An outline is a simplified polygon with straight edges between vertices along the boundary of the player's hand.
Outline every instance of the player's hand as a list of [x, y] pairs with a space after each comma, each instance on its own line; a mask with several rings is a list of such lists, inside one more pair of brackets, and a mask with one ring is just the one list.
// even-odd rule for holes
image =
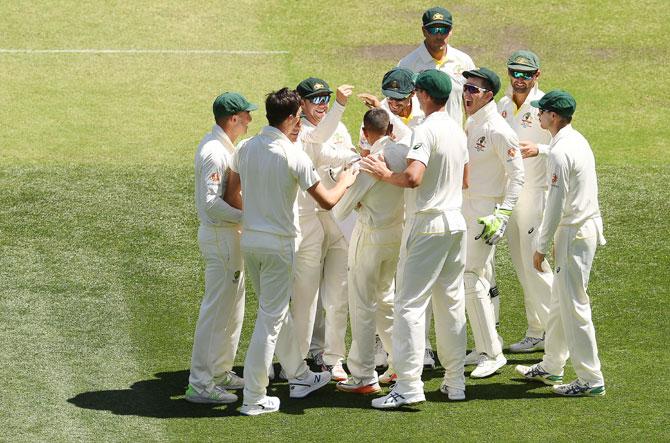
[[348, 188], [353, 185], [359, 172], [359, 167], [354, 167], [351, 165], [349, 165], [343, 169], [338, 178], [338, 183], [343, 183], [347, 189]]
[[338, 87], [336, 91], [336, 100], [341, 106], [346, 106], [348, 99], [353, 93], [353, 86], [344, 84]]
[[537, 144], [529, 141], [519, 141], [522, 157], [523, 159], [528, 158], [535, 157], [539, 154], [539, 150]]
[[543, 273], [546, 271], [543, 269], [543, 265], [545, 258], [545, 254], [535, 251], [533, 257], [533, 265], [535, 269], [539, 272]]
[[502, 209], [497, 204], [493, 214], [485, 217], [479, 217], [477, 220], [478, 223], [484, 225], [483, 230], [475, 239], [483, 238], [488, 245], [496, 245], [504, 235], [509, 218], [513, 210], [509, 209]]
[[370, 109], [379, 108], [381, 105], [381, 101], [375, 96], [371, 94], [367, 93], [361, 93], [356, 96]]
[[369, 155], [363, 158], [360, 162], [360, 169], [364, 172], [368, 173], [378, 180], [386, 178], [392, 176], [392, 171], [389, 170], [386, 164], [382, 155]]

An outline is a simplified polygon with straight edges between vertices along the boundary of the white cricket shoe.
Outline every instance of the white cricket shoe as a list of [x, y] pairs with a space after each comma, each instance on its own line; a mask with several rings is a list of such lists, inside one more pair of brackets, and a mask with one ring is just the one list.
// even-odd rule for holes
[[279, 397], [266, 396], [257, 404], [243, 404], [239, 412], [243, 415], [250, 416], [254, 416], [262, 414], [276, 412], [279, 410], [280, 402]]
[[389, 366], [385, 372], [379, 377], [379, 383], [384, 384], [389, 384], [394, 383], [397, 379], [397, 375], [395, 371], [392, 367]]
[[423, 392], [415, 394], [402, 394], [392, 390], [388, 395], [372, 400], [372, 407], [379, 409], [393, 409], [398, 408], [404, 405], [411, 405], [426, 401], [425, 400], [425, 396]]
[[336, 389], [340, 391], [361, 394], [375, 394], [381, 392], [381, 388], [378, 381], [377, 377], [370, 377], [362, 379], [352, 376], [345, 381], [339, 382], [336, 385]]
[[244, 388], [244, 379], [238, 376], [235, 372], [231, 371], [227, 371], [222, 377], [215, 379], [215, 384], [220, 387], [229, 390], [238, 390]]
[[465, 389], [456, 388], [448, 386], [444, 381], [440, 387], [440, 391], [447, 396], [450, 401], [461, 401], [466, 399], [465, 393]]
[[510, 345], [508, 350], [512, 353], [522, 353], [539, 351], [544, 350], [544, 338], [524, 337], [524, 339]]
[[516, 372], [522, 375], [525, 379], [530, 380], [536, 380], [541, 382], [547, 385], [557, 385], [563, 382], [563, 375], [554, 375], [549, 373], [543, 369], [539, 363], [531, 366], [517, 365], [515, 368]]
[[345, 381], [348, 379], [348, 375], [344, 369], [342, 363], [338, 362], [337, 364], [333, 365], [323, 365], [322, 370], [330, 372], [331, 378], [335, 381]]
[[606, 393], [604, 385], [594, 386], [577, 378], [577, 379], [570, 383], [553, 386], [553, 392], [560, 395], [573, 397], [580, 396], [604, 396]]
[[487, 377], [493, 374], [507, 363], [507, 360], [501, 352], [498, 357], [494, 358], [489, 357], [487, 354], [481, 354], [479, 361], [476, 368], [471, 372], [470, 377], [475, 378], [482, 378]]
[[308, 370], [302, 377], [289, 380], [290, 398], [303, 398], [312, 392], [319, 389], [329, 383], [331, 379], [331, 373], [326, 371], [315, 373], [310, 370]]
[[477, 365], [479, 361], [480, 357], [480, 353], [473, 349], [472, 351], [466, 354], [465, 359], [465, 366], [468, 366]]
[[388, 366], [388, 355], [384, 349], [380, 337], [376, 334], [375, 345], [375, 357], [374, 359], [375, 367], [384, 367]]
[[435, 361], [434, 355], [432, 349], [428, 348], [426, 348], [424, 354], [424, 358], [423, 363], [424, 367], [428, 367], [432, 369], [434, 369], [436, 364]]
[[238, 399], [237, 395], [230, 393], [220, 386], [214, 386], [211, 391], [204, 391], [198, 392], [190, 383], [184, 395], [184, 399], [192, 403], [211, 404], [226, 404], [236, 402]]

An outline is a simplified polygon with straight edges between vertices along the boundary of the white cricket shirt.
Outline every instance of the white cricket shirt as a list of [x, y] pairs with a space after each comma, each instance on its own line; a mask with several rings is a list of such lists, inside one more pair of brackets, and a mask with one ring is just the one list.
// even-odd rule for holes
[[[542, 223], [540, 227], [538, 251], [546, 254], [549, 250], [549, 246], [559, 225], [578, 226], [582, 224], [587, 220], [601, 217], [598, 200], [598, 186], [593, 153], [587, 140], [577, 131], [573, 129], [571, 125], [567, 125], [558, 132], [551, 142], [548, 162], [549, 190]], [[600, 231], [601, 244], [605, 243]]]
[[[538, 100], [545, 94], [539, 88], [536, 83], [524, 102], [518, 110], [512, 98], [513, 91], [511, 87], [507, 88], [506, 95], [498, 102], [498, 110], [503, 118], [516, 133], [519, 140], [526, 140], [531, 141], [539, 145], [548, 145], [551, 139], [551, 135], [548, 131], [541, 128], [539, 120], [539, 109], [531, 106], [530, 103], [533, 100]], [[523, 159], [525, 174], [525, 178], [524, 189], [534, 188], [547, 189], [547, 160], [546, 155], [539, 155], [535, 157]]]
[[459, 125], [463, 124], [464, 117], [462, 97], [463, 89], [466, 79], [462, 76], [462, 72], [468, 70], [477, 69], [474, 63], [469, 55], [447, 44], [446, 57], [440, 61], [435, 60], [430, 54], [426, 48], [424, 43], [421, 43], [418, 48], [399, 61], [398, 66], [409, 69], [417, 73], [430, 69], [437, 69], [446, 73], [450, 76], [452, 83], [452, 90], [446, 105], [446, 111]]
[[298, 189], [307, 190], [319, 182], [319, 177], [308, 156], [275, 127], [265, 126], [260, 133], [241, 146], [233, 158], [231, 169], [240, 175], [244, 211], [242, 219], [245, 234], [253, 231], [288, 237], [295, 237], [299, 231], [298, 220], [297, 195]]
[[235, 152], [235, 147], [223, 129], [215, 124], [211, 132], [206, 134], [200, 142], [196, 152], [194, 161], [195, 177], [195, 201], [199, 220], [202, 225], [219, 227], [226, 226], [234, 226], [240, 223], [243, 212], [231, 206], [222, 199], [225, 191], [230, 163]]
[[497, 111], [496, 103], [492, 100], [467, 119], [466, 128], [469, 157], [469, 187], [466, 192], [467, 196], [502, 199], [502, 208], [513, 209], [524, 183], [524, 168], [519, 147], [518, 137]]

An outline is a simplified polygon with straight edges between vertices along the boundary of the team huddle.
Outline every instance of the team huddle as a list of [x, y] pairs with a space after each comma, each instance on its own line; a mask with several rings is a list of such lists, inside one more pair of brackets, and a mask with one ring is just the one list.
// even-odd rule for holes
[[[500, 299], [495, 282], [495, 245], [505, 236], [523, 293], [528, 327], [525, 336], [508, 347], [509, 352], [545, 351], [541, 362], [515, 369], [525, 379], [552, 385], [555, 393], [568, 396], [601, 396], [605, 391], [586, 288], [597, 245], [604, 244], [594, 157], [587, 140], [570, 125], [577, 104], [568, 91], [556, 90], [544, 94], [539, 88], [540, 60], [531, 50], [514, 51], [507, 61], [509, 86], [498, 104], [494, 99], [502, 85], [497, 74], [448, 44], [454, 20], [446, 9], [438, 7], [425, 11], [422, 18], [423, 42], [381, 78], [382, 101], [368, 92], [357, 95], [370, 108], [363, 117], [358, 148], [341, 120], [354, 87], [343, 84], [333, 91], [325, 80], [309, 76], [294, 89], [284, 88], [267, 94], [265, 106], [268, 123], [257, 135], [235, 144], [246, 132], [256, 106], [237, 93], [223, 93], [213, 101], [214, 127], [201, 141], [195, 156], [195, 197], [200, 223], [197, 240], [205, 261], [205, 292], [197, 323], [186, 400], [198, 403], [232, 403], [239, 399], [231, 390], [243, 389], [242, 415], [258, 415], [279, 410], [279, 398], [266, 395], [270, 378], [288, 379], [291, 398], [302, 398], [335, 380], [338, 391], [356, 394], [379, 394], [382, 384], [393, 384], [389, 393], [371, 400], [373, 408], [390, 409], [425, 401], [422, 370], [436, 363], [428, 333], [433, 322], [439, 360], [445, 372], [440, 390], [452, 402], [466, 399], [465, 366], [472, 365], [471, 378], [490, 377], [507, 363], [498, 331]], [[250, 280], [259, 301], [255, 325], [245, 358], [243, 379], [232, 371], [244, 318], [244, 275]], [[569, 357], [578, 379], [564, 384], [563, 371]], [[472, 329], [475, 348], [467, 353], [466, 320]], [[345, 339], [348, 324], [351, 328], [351, 345], [347, 354]], [[277, 356], [282, 369], [275, 375], [273, 356]], [[322, 368], [313, 373], [306, 361]], [[552, 253], [554, 270], [545, 257]]]

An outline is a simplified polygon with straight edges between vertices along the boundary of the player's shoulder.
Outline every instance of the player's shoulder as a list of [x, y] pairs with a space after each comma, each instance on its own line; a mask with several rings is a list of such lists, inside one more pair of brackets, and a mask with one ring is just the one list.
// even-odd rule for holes
[[421, 44], [401, 59], [398, 64], [399, 67], [406, 68], [411, 70], [415, 70], [415, 66], [419, 61], [421, 59], [421, 55], [423, 44]]
[[460, 49], [449, 46], [449, 57], [458, 60], [459, 64], [463, 65], [469, 69], [476, 67], [472, 58], [466, 53]]

